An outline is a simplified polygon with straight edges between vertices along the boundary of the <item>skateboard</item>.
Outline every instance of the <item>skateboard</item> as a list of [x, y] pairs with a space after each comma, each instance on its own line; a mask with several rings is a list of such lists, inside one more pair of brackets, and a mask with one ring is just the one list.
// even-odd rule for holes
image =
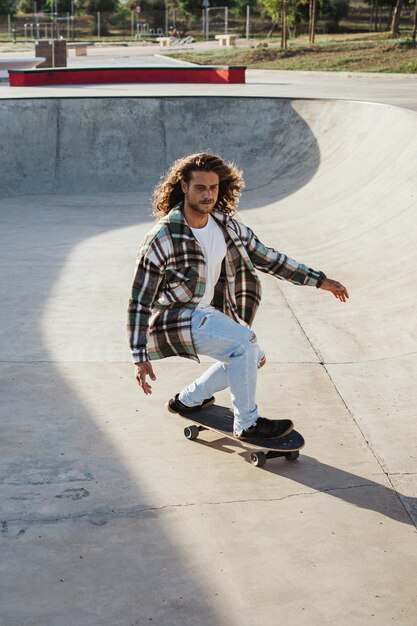
[[193, 423], [185, 428], [184, 433], [185, 437], [190, 440], [195, 440], [203, 430], [207, 430], [212, 431], [230, 439], [251, 450], [249, 458], [251, 463], [255, 466], [262, 467], [269, 458], [285, 457], [287, 461], [295, 461], [299, 456], [299, 450], [303, 448], [305, 442], [301, 434], [294, 430], [282, 437], [274, 439], [236, 439], [233, 435], [233, 413], [229, 408], [217, 405], [213, 405], [206, 409], [183, 413], [178, 414], [183, 418]]

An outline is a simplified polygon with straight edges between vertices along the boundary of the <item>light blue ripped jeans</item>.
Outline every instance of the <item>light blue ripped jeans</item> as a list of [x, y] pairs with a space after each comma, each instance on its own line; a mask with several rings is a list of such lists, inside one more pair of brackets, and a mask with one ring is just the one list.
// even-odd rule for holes
[[258, 409], [255, 398], [258, 366], [265, 355], [259, 344], [253, 331], [233, 320], [224, 314], [216, 310], [195, 309], [192, 316], [192, 332], [194, 344], [197, 354], [207, 355], [217, 360], [205, 373], [192, 383], [183, 389], [179, 395], [179, 400], [188, 407], [200, 405], [205, 399], [209, 398], [217, 392], [229, 387], [234, 411], [234, 430], [239, 435], [246, 429], [255, 423], [258, 417]]

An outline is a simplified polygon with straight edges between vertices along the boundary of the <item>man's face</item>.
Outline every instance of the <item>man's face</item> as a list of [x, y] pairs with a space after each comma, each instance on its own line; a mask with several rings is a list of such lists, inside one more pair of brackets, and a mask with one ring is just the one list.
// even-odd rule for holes
[[215, 172], [205, 171], [195, 171], [191, 173], [190, 180], [188, 184], [184, 181], [181, 181], [181, 186], [184, 193], [184, 202], [185, 208], [188, 208], [200, 214], [209, 214], [213, 209], [217, 201], [219, 190], [219, 177]]

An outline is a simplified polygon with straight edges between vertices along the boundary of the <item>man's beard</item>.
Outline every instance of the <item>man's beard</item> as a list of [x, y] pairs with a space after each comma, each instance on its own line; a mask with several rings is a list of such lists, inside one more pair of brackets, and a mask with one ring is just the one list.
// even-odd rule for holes
[[192, 203], [187, 199], [188, 206], [193, 210], [198, 213], [203, 214], [211, 213], [215, 205], [215, 204], [211, 202], [206, 204], [204, 203]]

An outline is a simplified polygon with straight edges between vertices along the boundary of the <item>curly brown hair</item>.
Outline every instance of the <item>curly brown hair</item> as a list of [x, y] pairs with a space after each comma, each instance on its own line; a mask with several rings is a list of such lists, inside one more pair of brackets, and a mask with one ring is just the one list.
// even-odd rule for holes
[[153, 214], [156, 218], [160, 218], [168, 214], [171, 209], [183, 202], [184, 196], [181, 186], [181, 181], [189, 182], [193, 171], [204, 171], [215, 172], [219, 177], [219, 193], [216, 208], [228, 215], [234, 215], [241, 191], [245, 186], [242, 173], [234, 163], [227, 163], [220, 157], [209, 152], [203, 152], [182, 157], [174, 162], [166, 175], [162, 177], [159, 183], [153, 191]]

